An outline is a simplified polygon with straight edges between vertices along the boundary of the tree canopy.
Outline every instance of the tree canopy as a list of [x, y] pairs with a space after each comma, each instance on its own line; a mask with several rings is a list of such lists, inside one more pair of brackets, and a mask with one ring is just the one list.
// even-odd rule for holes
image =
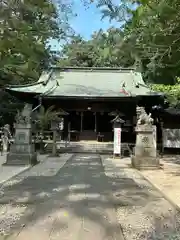
[[115, 5], [111, 0], [96, 1], [102, 11], [103, 17], [108, 17], [111, 19], [115, 19], [120, 22], [123, 23], [124, 41], [129, 47], [131, 51], [141, 62], [143, 69], [144, 75], [148, 81], [153, 82], [167, 84], [172, 84], [176, 83], [176, 79], [180, 73], [180, 50], [179, 46], [180, 42], [179, 33], [180, 23], [180, 4], [178, 0], [153, 0], [137, 0], [122, 1], [122, 4]]
[[[108, 17], [124, 23], [123, 27], [124, 39], [124, 45], [128, 46], [132, 54], [138, 58], [145, 80], [151, 83], [156, 83], [150, 86], [155, 90], [161, 91], [166, 94], [171, 105], [178, 107], [180, 106], [180, 90], [179, 86], [180, 64], [180, 36], [179, 32], [180, 26], [180, 2], [177, 0], [136, 0], [122, 1], [122, 5], [116, 5], [110, 0], [98, 1], [98, 5], [102, 10], [103, 17]], [[137, 7], [131, 7], [133, 3]]]
[[[110, 21], [115, 20], [120, 23], [121, 28], [112, 28], [107, 31], [100, 30], [92, 34], [91, 39], [86, 41], [80, 36], [75, 35], [64, 46], [60, 54], [54, 53], [48, 45], [50, 39], [66, 39], [69, 34], [68, 18], [72, 11], [71, 1], [59, 0], [50, 1], [48, 0], [3, 0], [0, 4], [0, 82], [1, 86], [5, 84], [14, 83], [12, 84], [20, 83], [31, 82], [37, 79], [42, 69], [54, 64], [57, 59], [59, 66], [84, 66], [129, 67], [133, 67], [142, 72], [144, 78], [148, 83], [163, 84], [165, 85], [153, 85], [154, 89], [160, 87], [164, 91], [171, 88], [178, 88], [178, 78], [180, 74], [180, 50], [179, 46], [180, 42], [179, 32], [180, 24], [180, 4], [178, 0], [123, 0], [119, 2], [111, 0], [82, 0], [83, 2], [91, 4], [92, 2], [101, 10], [102, 18], [108, 17]], [[177, 102], [178, 96], [175, 93]]]
[[[64, 39], [70, 32], [70, 28], [68, 24], [68, 18], [71, 13], [71, 5], [63, 0], [56, 0], [52, 1], [46, 0], [2, 0], [0, 3], [0, 84], [1, 88], [7, 84], [22, 84], [37, 81], [41, 71], [51, 65], [55, 64], [57, 53], [52, 51], [49, 45], [50, 39], [60, 40]], [[1, 124], [12, 122], [14, 116], [18, 108], [22, 106], [17, 100], [12, 97], [7, 95], [7, 93], [0, 91], [0, 101], [1, 99], [0, 112], [0, 121]]]
[[132, 67], [135, 63], [135, 58], [131, 54], [131, 53], [128, 49], [124, 49], [123, 44], [123, 33], [120, 29], [112, 28], [105, 32], [101, 29], [93, 34], [91, 39], [86, 41], [80, 36], [74, 36], [68, 44], [65, 44], [61, 52], [61, 56], [58, 65], [61, 66], [73, 66], [96, 67]]
[[80, 36], [76, 36], [71, 42], [64, 47], [62, 54], [67, 60], [63, 63], [80, 64], [94, 66], [130, 66], [133, 64], [141, 70], [146, 81], [153, 83], [171, 84], [175, 84], [180, 73], [180, 68], [179, 27], [179, 15], [180, 5], [177, 0], [170, 1], [158, 0], [159, 1], [141, 0], [126, 0], [121, 1], [121, 4], [116, 4], [111, 0], [93, 0], [101, 10], [102, 14], [102, 18], [108, 17], [110, 20], [114, 19], [120, 22], [122, 26], [118, 29], [109, 29], [106, 33], [101, 30], [97, 33], [93, 34], [92, 39], [88, 41], [84, 41]]
[[95, 0], [90, 2], [96, 3], [101, 10], [102, 14], [102, 18], [108, 17], [111, 22], [112, 19], [120, 22], [121, 28], [117, 29], [113, 28], [106, 31], [101, 30], [94, 34], [90, 40], [86, 41], [80, 36], [74, 37], [70, 43], [64, 46], [59, 63], [60, 66], [64, 65], [79, 66], [107, 66], [113, 67], [117, 66], [124, 67], [133, 67], [142, 72], [145, 81], [150, 84], [153, 89], [162, 91], [168, 95], [171, 105], [175, 106], [179, 106], [180, 96], [179, 90], [180, 60], [180, 50], [179, 46], [180, 42], [179, 32], [180, 24], [180, 4], [178, 0], [169, 1], [171, 0], [153, 0], [122, 0], [121, 3], [116, 4], [114, 0]]
[[68, 29], [68, 28], [64, 21], [65, 18], [59, 18], [59, 13], [69, 10], [65, 8], [66, 5], [61, 2], [54, 4], [53, 2], [46, 0], [38, 0], [40, 1], [32, 0], [3, 0], [0, 4], [0, 32], [1, 30], [0, 39], [0, 84], [2, 85], [10, 83], [20, 83], [33, 81], [38, 78], [40, 72], [46, 67], [53, 63], [54, 57], [48, 44], [49, 39], [56, 39], [58, 40], [64, 37]]

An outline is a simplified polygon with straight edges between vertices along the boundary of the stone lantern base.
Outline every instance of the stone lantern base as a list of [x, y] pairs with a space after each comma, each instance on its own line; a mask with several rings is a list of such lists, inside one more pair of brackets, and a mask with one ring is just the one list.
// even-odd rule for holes
[[160, 168], [160, 164], [159, 160], [156, 155], [156, 139], [154, 135], [155, 126], [145, 125], [139, 125], [136, 129], [137, 136], [136, 137], [136, 143], [134, 151], [134, 155], [131, 157], [131, 161], [132, 167], [139, 169], [155, 169]]
[[[8, 152], [7, 157], [5, 165], [34, 165], [38, 163], [37, 160], [37, 155], [35, 151], [33, 149], [34, 147], [30, 145], [28, 146], [26, 145], [18, 147], [18, 145], [13, 145], [9, 153]], [[27, 149], [27, 152], [22, 151], [22, 148]]]
[[5, 164], [4, 165], [14, 166], [15, 165], [20, 165], [18, 166], [27, 165], [36, 165], [38, 163], [37, 160], [37, 155], [35, 154], [21, 154], [21, 155], [14, 153], [15, 154], [11, 153], [7, 155], [7, 160]]
[[132, 156], [131, 159], [131, 163], [133, 168], [135, 168], [139, 170], [148, 170], [159, 169], [160, 167], [160, 163], [158, 158], [150, 157], [134, 156]]
[[31, 131], [32, 125], [30, 124], [16, 124], [15, 127], [15, 140], [13, 144], [12, 144], [10, 148], [10, 152], [8, 153], [7, 158], [5, 165], [33, 165], [37, 164], [37, 155], [35, 151], [34, 145], [32, 142], [31, 135], [32, 135]]

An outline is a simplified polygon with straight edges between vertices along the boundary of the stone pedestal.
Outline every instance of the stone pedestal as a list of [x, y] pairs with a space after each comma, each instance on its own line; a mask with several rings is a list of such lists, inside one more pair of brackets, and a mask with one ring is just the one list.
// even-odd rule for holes
[[53, 130], [53, 139], [52, 152], [50, 156], [52, 157], [56, 157], [60, 155], [58, 154], [57, 149], [57, 130]]
[[31, 109], [26, 107], [26, 111], [24, 111], [24, 115], [21, 116], [21, 120], [20, 118], [15, 125], [15, 137], [14, 144], [11, 145], [9, 154], [7, 156], [7, 160], [5, 164], [6, 165], [35, 165], [37, 162], [37, 156], [34, 148], [34, 144], [32, 144], [32, 126], [30, 118], [26, 115], [27, 113], [27, 109], [31, 114]]
[[131, 163], [134, 168], [141, 169], [156, 169], [160, 167], [159, 159], [157, 158], [156, 154], [156, 138], [154, 133], [155, 131], [156, 126], [152, 125], [138, 125], [136, 128], [136, 134], [137, 132], [136, 139], [136, 143], [134, 151], [134, 155], [131, 158]]

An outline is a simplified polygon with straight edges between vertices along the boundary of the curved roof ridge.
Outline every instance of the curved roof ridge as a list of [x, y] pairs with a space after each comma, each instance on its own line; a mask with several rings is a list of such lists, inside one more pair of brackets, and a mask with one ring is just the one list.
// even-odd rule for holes
[[35, 86], [40, 84], [44, 84], [46, 85], [51, 78], [51, 76], [53, 72], [53, 70], [50, 71], [46, 70], [48, 71], [43, 71], [41, 75], [40, 76], [39, 80], [35, 82], [31, 83], [23, 84], [16, 84], [18, 85], [14, 84], [6, 85], [5, 88], [15, 88], [28, 87]]
[[46, 70], [42, 72], [38, 81], [36, 81], [42, 83], [47, 84], [49, 80], [50, 80], [53, 72], [53, 69], [49, 70]]
[[79, 71], [77, 70], [82, 71], [82, 70], [86, 71], [106, 71], [117, 72], [115, 71], [122, 72], [126, 72], [135, 71], [135, 68], [131, 68], [115, 67], [78, 67], [69, 66], [65, 67], [52, 67], [51, 70], [67, 71], [70, 70]]
[[5, 88], [16, 88], [29, 87], [38, 85], [43, 83], [43, 81], [39, 82], [35, 82], [27, 84], [22, 84], [20, 85], [21, 84], [14, 85], [16, 84], [10, 85], [6, 85]]
[[49, 89], [39, 95], [40, 97], [45, 96], [47, 96], [51, 93], [55, 91], [58, 86], [59, 85], [55, 85], [53, 86]]

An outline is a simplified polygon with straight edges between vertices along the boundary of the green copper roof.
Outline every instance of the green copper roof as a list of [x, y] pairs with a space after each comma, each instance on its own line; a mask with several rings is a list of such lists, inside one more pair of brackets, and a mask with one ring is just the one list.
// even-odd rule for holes
[[140, 73], [132, 70], [126, 69], [113, 69], [103, 68], [99, 69], [81, 68], [71, 68], [63, 69], [55, 68], [48, 72], [43, 72], [40, 78], [36, 83], [28, 85], [20, 86], [11, 86], [7, 88], [7, 90], [19, 92], [26, 93], [42, 94], [42, 96], [53, 97], [128, 97], [150, 95], [156, 94], [147, 87], [144, 82]]

